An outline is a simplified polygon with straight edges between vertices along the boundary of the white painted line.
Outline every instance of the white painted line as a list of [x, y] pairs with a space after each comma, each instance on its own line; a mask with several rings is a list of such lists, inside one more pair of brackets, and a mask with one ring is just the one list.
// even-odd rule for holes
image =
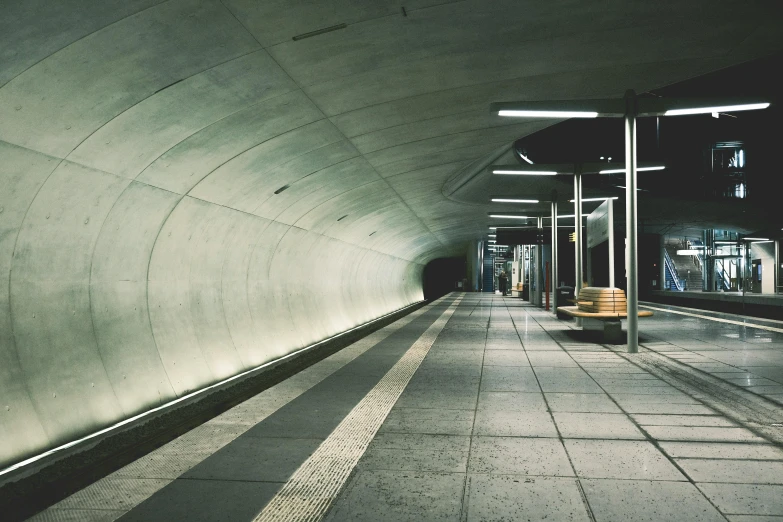
[[640, 305], [641, 308], [645, 308], [657, 311], [681, 315], [703, 319], [723, 323], [759, 329], [779, 333], [783, 333], [783, 328], [777, 328], [769, 326], [750, 323], [726, 319], [680, 311], [655, 307], [647, 305]]
[[370, 392], [361, 400], [317, 449], [296, 471], [284, 486], [271, 500], [253, 522], [316, 522], [324, 516], [392, 408], [427, 354], [439, 334], [445, 326], [462, 299], [460, 296], [413, 344], [396, 364], [387, 372]]

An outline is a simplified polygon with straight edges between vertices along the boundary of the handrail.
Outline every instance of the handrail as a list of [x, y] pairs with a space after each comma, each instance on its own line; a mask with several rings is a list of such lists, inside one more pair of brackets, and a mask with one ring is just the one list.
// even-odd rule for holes
[[[716, 259], [715, 268], [716, 274], [721, 282], [721, 288], [725, 291], [731, 290], [731, 281], [730, 274], [725, 267], [725, 263], [723, 259]], [[720, 267], [717, 266], [720, 265]]]
[[671, 258], [665, 248], [664, 250], [664, 255], [665, 265], [669, 272], [676, 287], [678, 291], [684, 291], [684, 286], [681, 281]]

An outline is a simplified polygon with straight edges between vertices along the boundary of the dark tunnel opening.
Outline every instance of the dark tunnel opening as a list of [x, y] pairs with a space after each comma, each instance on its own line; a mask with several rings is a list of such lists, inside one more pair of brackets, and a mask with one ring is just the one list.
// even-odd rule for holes
[[466, 287], [467, 269], [466, 259], [463, 256], [458, 258], [440, 258], [430, 261], [425, 267], [423, 274], [423, 291], [424, 299], [429, 300], [434, 300], [454, 290], [462, 290]]

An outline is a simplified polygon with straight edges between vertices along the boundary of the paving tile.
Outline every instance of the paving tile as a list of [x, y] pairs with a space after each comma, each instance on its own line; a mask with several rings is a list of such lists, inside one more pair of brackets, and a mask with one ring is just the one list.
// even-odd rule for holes
[[474, 437], [469, 464], [469, 472], [480, 473], [520, 475], [574, 476], [574, 474], [562, 444], [558, 439], [540, 438], [491, 437]]
[[92, 509], [125, 510], [138, 504], [171, 483], [173, 481], [166, 479], [148, 479], [144, 478], [108, 477], [87, 487], [59, 502], [54, 507], [58, 509]]
[[485, 436], [545, 437], [557, 437], [558, 434], [549, 412], [531, 413], [519, 411], [503, 411], [494, 409], [486, 410], [477, 411], [475, 427], [475, 434]]
[[685, 482], [648, 481], [630, 480], [598, 479], [581, 479], [583, 489], [597, 521], [605, 522], [653, 522], [668, 521], [713, 522], [725, 521], [725, 519], [692, 484]]
[[403, 471], [365, 470], [356, 473], [349, 482], [327, 515], [324, 520], [337, 522], [350, 521], [365, 522], [369, 521], [386, 522], [397, 522], [419, 520], [436, 521], [453, 521], [459, 519], [462, 503], [464, 480], [464, 474], [447, 474]]
[[158, 495], [154, 495], [121, 518], [122, 522], [130, 522], [134, 521], [145, 522], [185, 520], [199, 522], [208, 522], [220, 520], [252, 520], [283, 484], [279, 483], [208, 480], [194, 480], [178, 479]]
[[126, 511], [107, 510], [67, 509], [48, 509], [26, 520], [28, 522], [113, 522], [123, 515]]
[[668, 459], [648, 441], [602, 440], [565, 440], [564, 443], [578, 476], [585, 478], [605, 478], [661, 480], [677, 481], [686, 479]]
[[527, 413], [547, 411], [547, 407], [542, 394], [539, 392], [480, 392], [479, 397], [478, 408], [481, 410], [487, 410], [513, 412]]
[[698, 427], [664, 426], [645, 426], [645, 430], [656, 440], [683, 441], [703, 441], [708, 442], [712, 441], [741, 442], [747, 441], [754, 442], [766, 442], [765, 440], [752, 434], [749, 430], [742, 428]]
[[624, 414], [584, 413], [554, 412], [553, 415], [558, 428], [563, 438], [623, 439], [644, 439], [644, 436]]
[[489, 349], [485, 352], [483, 364], [486, 366], [530, 366], [526, 353], [520, 348], [520, 350], [494, 349]]
[[545, 396], [550, 409], [555, 412], [571, 412], [594, 413], [621, 413], [621, 411], [607, 395], [603, 394], [581, 394], [569, 393], [547, 392]]
[[591, 380], [584, 379], [582, 380], [574, 380], [570, 381], [566, 380], [541, 380], [541, 389], [545, 392], [581, 393], [589, 393], [604, 394], [604, 392], [596, 383]]
[[551, 351], [547, 352], [541, 352], [531, 351], [527, 353], [531, 365], [536, 366], [557, 367], [578, 367], [578, 365], [568, 353]]
[[715, 443], [693, 442], [661, 442], [660, 445], [666, 453], [675, 458], [711, 458], [769, 460], [783, 460], [783, 450], [772, 445], [751, 443]]
[[396, 406], [406, 408], [451, 409], [449, 410], [462, 409], [475, 410], [478, 396], [478, 389], [474, 391], [470, 390], [461, 390], [458, 392], [446, 392], [433, 390], [412, 392], [406, 389], [397, 401]]
[[702, 405], [694, 404], [658, 403], [636, 403], [630, 404], [617, 397], [612, 397], [617, 400], [623, 410], [629, 413], [646, 414], [671, 414], [694, 415], [706, 415], [715, 414], [715, 411]]
[[468, 453], [470, 442], [469, 437], [458, 436], [385, 433], [376, 435], [356, 467], [360, 470], [367, 469], [402, 470], [453, 473], [466, 473]]
[[751, 461], [720, 459], [679, 459], [678, 463], [694, 482], [719, 482], [765, 484], [783, 484], [783, 461], [777, 461], [768, 462], [762, 461]]
[[468, 478], [468, 503], [467, 522], [527, 520], [584, 521], [588, 522], [590, 518], [580, 494], [576, 480], [565, 478], [537, 477], [532, 478], [471, 474]]
[[231, 444], [223, 448], [184, 474], [183, 478], [197, 479], [281, 482], [286, 481], [293, 473], [318, 447], [324, 441], [320, 439], [271, 438], [241, 437]]
[[645, 426], [650, 425], [673, 426], [702, 426], [725, 427], [736, 427], [736, 424], [724, 417], [718, 416], [676, 415], [661, 415], [635, 414], [630, 416], [638, 423]]
[[379, 430], [380, 433], [388, 432], [407, 433], [442, 434], [451, 435], [470, 435], [473, 427], [475, 413], [473, 409], [465, 410], [436, 409], [428, 408], [407, 408], [395, 406], [389, 414]]
[[722, 512], [730, 514], [769, 515], [783, 515], [783, 485], [739, 484], [699, 483], [698, 487]]
[[208, 458], [213, 452], [191, 453], [179, 453], [171, 454], [165, 453], [166, 445], [160, 450], [156, 451], [138, 459], [115, 472], [112, 476], [121, 477], [175, 479], [195, 466]]
[[540, 390], [535, 375], [529, 367], [513, 367], [491, 366], [485, 366], [482, 377], [481, 386], [481, 391], [506, 391], [529, 392], [535, 392]]

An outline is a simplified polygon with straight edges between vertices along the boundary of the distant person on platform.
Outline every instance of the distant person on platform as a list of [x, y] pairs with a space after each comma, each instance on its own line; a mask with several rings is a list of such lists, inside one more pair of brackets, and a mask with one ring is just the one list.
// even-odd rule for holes
[[503, 296], [506, 296], [507, 286], [507, 276], [505, 272], [506, 271], [501, 271], [500, 275], [499, 276], [499, 282], [500, 290]]

